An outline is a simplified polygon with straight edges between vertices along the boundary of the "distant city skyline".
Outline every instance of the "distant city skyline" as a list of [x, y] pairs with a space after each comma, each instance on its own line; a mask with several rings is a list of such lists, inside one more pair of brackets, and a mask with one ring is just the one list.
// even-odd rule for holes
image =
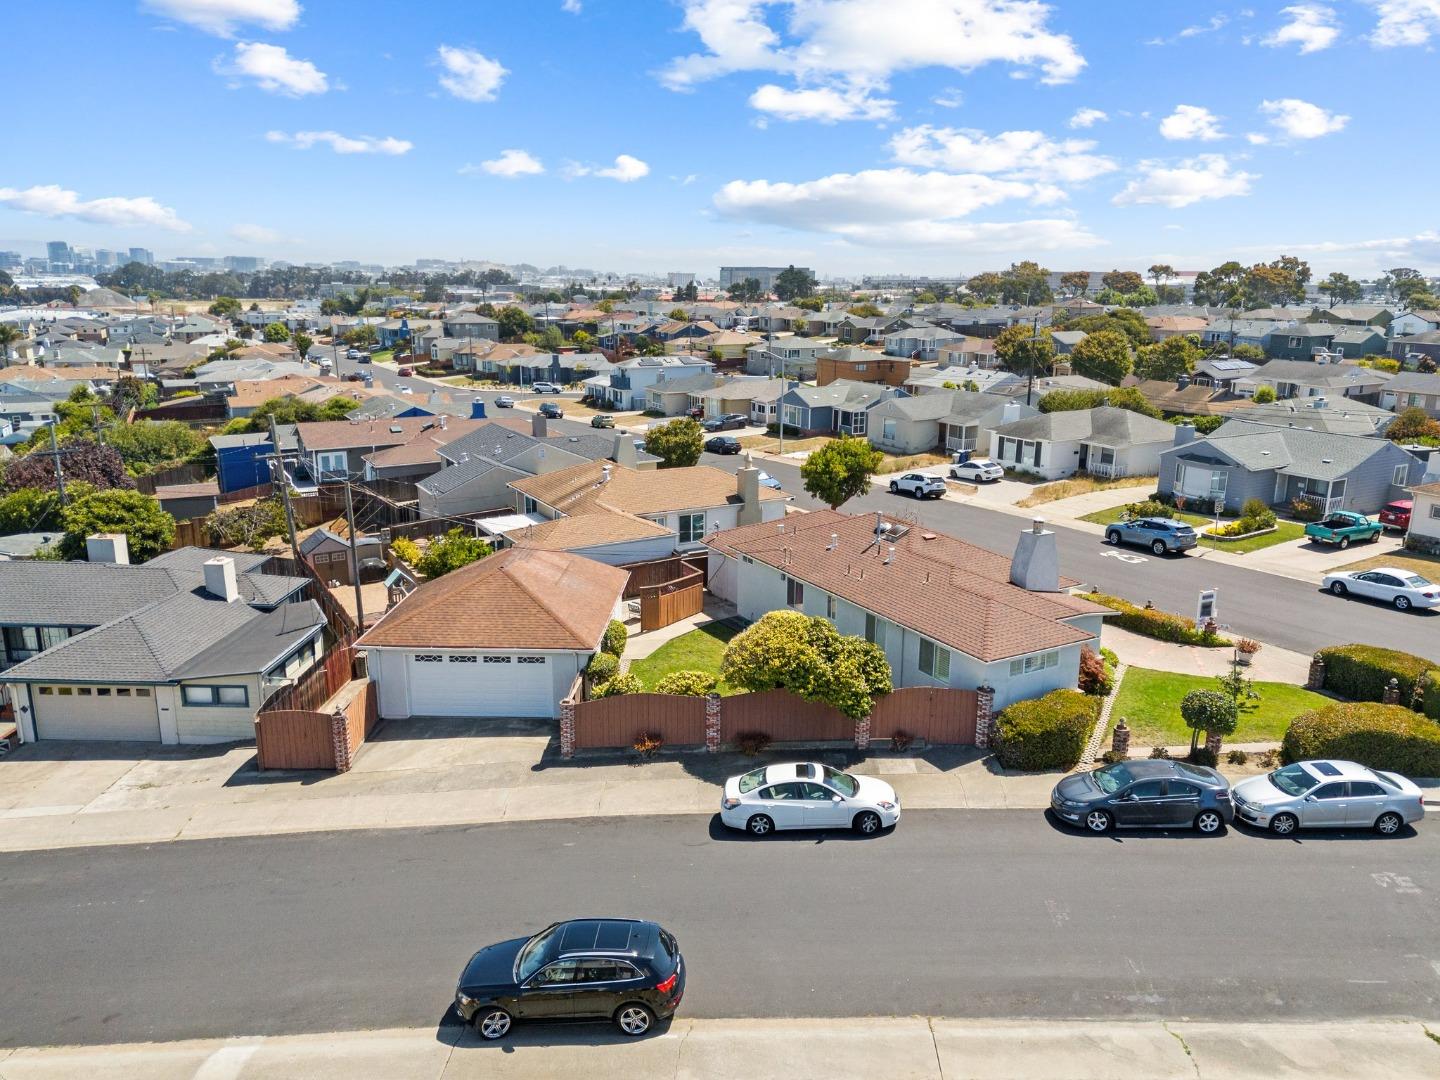
[[[1143, 268], [1155, 261], [1194, 270], [1296, 254], [1316, 269], [1370, 277], [1398, 264], [1440, 272], [1440, 226], [1433, 196], [1434, 155], [1393, 95], [1396, 79], [1424, 72], [1440, 35], [1435, 3], [1276, 1], [1202, 13], [1130, 0], [1090, 6], [1071, 0], [552, 0], [492, 8], [483, 19], [453, 0], [411, 7], [400, 20], [383, 0], [75, 0], [59, 5], [17, 5], [6, 17], [14, 41], [47, 41], [73, 61], [120, 55], [155, 77], [129, 86], [126, 110], [95, 111], [115, 90], [105, 63], [76, 62], [12, 117], [7, 166], [0, 180], [0, 249], [34, 252], [59, 235], [90, 249], [331, 264], [344, 260], [408, 266], [423, 258], [628, 267], [659, 275], [690, 267], [808, 265], [823, 277], [895, 273], [961, 275], [1032, 258], [1050, 267]], [[80, 116], [99, 138], [62, 155], [26, 151], [54, 140], [54, 117]], [[162, 154], [140, 151], [126, 138], [161, 121], [176, 147]]]

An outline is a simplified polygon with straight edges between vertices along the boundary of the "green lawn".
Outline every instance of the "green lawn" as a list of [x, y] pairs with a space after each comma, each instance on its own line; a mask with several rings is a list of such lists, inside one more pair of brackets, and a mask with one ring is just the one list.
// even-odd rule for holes
[[384, 349], [370, 354], [372, 362], [379, 363], [388, 363], [393, 362], [394, 349]]
[[[1132, 739], [1135, 745], [1187, 745], [1191, 734], [1180, 716], [1180, 703], [1185, 694], [1196, 689], [1219, 689], [1216, 680], [1205, 676], [1192, 676], [1141, 668], [1129, 668], [1126, 672], [1111, 714], [1110, 729], [1122, 715], [1132, 730]], [[1289, 684], [1256, 681], [1254, 688], [1260, 698], [1242, 705], [1240, 727], [1226, 742], [1251, 742], [1280, 741], [1292, 718], [1316, 708], [1333, 703], [1332, 699]]]
[[[676, 671], [688, 670], [707, 671], [718, 676], [725, 645], [737, 632], [735, 628], [726, 624], [713, 623], [689, 632], [666, 643], [648, 657], [633, 661], [628, 670], [643, 682], [647, 690], [651, 689], [666, 675]], [[718, 687], [719, 693], [726, 695], [740, 692], [721, 682]]]
[[[1184, 521], [1202, 532], [1200, 539], [1201, 546], [1242, 554], [1279, 544], [1303, 538], [1304, 524], [1282, 520], [1278, 522], [1276, 531], [1244, 540], [1226, 542], [1205, 536], [1202, 530], [1214, 524], [1214, 517], [1172, 510], [1168, 516]], [[1083, 516], [1081, 520], [1104, 525], [1120, 520], [1128, 504], [1122, 504]]]

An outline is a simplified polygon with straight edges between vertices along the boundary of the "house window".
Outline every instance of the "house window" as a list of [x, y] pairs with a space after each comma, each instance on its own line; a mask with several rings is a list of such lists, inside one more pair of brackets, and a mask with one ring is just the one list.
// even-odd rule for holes
[[248, 706], [248, 689], [244, 686], [222, 686], [188, 685], [182, 687], [182, 699], [185, 706], [208, 707], [212, 706], [227, 707], [241, 707]]
[[854, 366], [854, 371], [857, 373], [864, 373], [867, 369], [867, 365], [863, 363], [859, 363]]
[[1400, 464], [1396, 466], [1392, 475], [1392, 485], [1397, 486], [1405, 486], [1408, 480], [1409, 469], [1407, 464]]
[[37, 688], [40, 695], [49, 696], [53, 694], [53, 688], [48, 686], [41, 686]]
[[512, 663], [512, 657], [507, 655], [487, 655], [483, 657], [484, 664], [508, 664]]
[[948, 680], [950, 672], [950, 651], [922, 637], [920, 641], [919, 654], [919, 667], [923, 673], [937, 679]]
[[444, 658], [441, 654], [415, 654], [412, 659], [418, 663], [438, 663], [443, 662]]
[[538, 505], [535, 499], [526, 495], [523, 499], [523, 513], [529, 514], [537, 512]]
[[1011, 676], [1018, 676], [1024, 674], [1028, 674], [1058, 666], [1059, 658], [1059, 651], [1050, 651], [1045, 653], [1035, 654], [1010, 661], [1009, 672]]
[[478, 658], [474, 655], [466, 655], [452, 654], [447, 657], [448, 663], [476, 663]]
[[886, 620], [867, 612], [865, 620], [865, 639], [883, 649], [886, 643], [886, 632], [888, 624]]
[[695, 543], [704, 539], [705, 531], [706, 514], [702, 513], [684, 514], [679, 515], [679, 543]]
[[802, 419], [802, 411], [799, 407], [786, 405], [783, 409], [783, 423], [788, 426], [796, 428], [803, 428], [805, 425]]
[[833, 622], [837, 619], [838, 611], [838, 602], [837, 597], [833, 595], [827, 595], [826, 606], [826, 617]]
[[546, 656], [521, 656], [516, 658], [519, 664], [543, 664], [547, 662]]
[[132, 693], [131, 688], [121, 688], [115, 690], [116, 697], [131, 697]]
[[802, 582], [788, 576], [785, 578], [786, 584], [786, 602], [788, 606], [798, 608], [803, 605], [804, 597], [804, 586]]
[[1288, 338], [1287, 347], [1292, 348], [1300, 347], [1302, 338], [1292, 336]]
[[885, 419], [882, 423], [882, 438], [887, 441], [893, 441], [896, 436], [896, 421], [892, 419]]

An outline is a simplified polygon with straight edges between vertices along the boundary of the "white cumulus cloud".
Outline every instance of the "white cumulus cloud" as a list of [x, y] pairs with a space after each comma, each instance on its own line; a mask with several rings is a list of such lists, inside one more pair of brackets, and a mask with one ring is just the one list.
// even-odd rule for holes
[[1109, 117], [1107, 113], [1099, 109], [1091, 107], [1085, 107], [1076, 111], [1068, 121], [1068, 126], [1073, 129], [1088, 129], [1098, 123], [1108, 121]]
[[1091, 153], [1096, 144], [1091, 140], [1077, 139], [1053, 140], [1039, 131], [1006, 131], [993, 136], [971, 129], [941, 128], [923, 125], [902, 130], [892, 137], [889, 146], [893, 158], [902, 164], [960, 172], [992, 173], [1055, 182], [1081, 182], [1114, 170], [1117, 166], [1110, 158]]
[[1175, 141], [1186, 140], [1212, 141], [1226, 138], [1220, 127], [1220, 119], [1204, 107], [1183, 104], [1177, 105], [1173, 113], [1162, 120], [1159, 129], [1162, 138]]
[[465, 165], [459, 170], [462, 174], [471, 175], [482, 173], [509, 179], [515, 179], [523, 176], [544, 174], [545, 168], [541, 161], [523, 149], [504, 149], [497, 158], [484, 161], [477, 165]]
[[582, 11], [582, 4], [581, 0], [562, 0], [561, 8], [563, 12], [579, 15]]
[[177, 232], [189, 232], [192, 226], [179, 218], [175, 210], [161, 204], [151, 196], [127, 197], [114, 196], [85, 200], [76, 192], [57, 185], [37, 185], [23, 190], [0, 186], [0, 203], [12, 209], [49, 218], [68, 218], [100, 225], [136, 227], [155, 227]]
[[752, 108], [782, 120], [813, 120], [826, 123], [848, 120], [885, 120], [894, 115], [894, 100], [871, 97], [865, 90], [824, 87], [791, 90], [774, 84], [766, 84], [758, 88], [750, 97], [749, 103]]
[[1440, 0], [1370, 0], [1380, 18], [1370, 37], [1371, 42], [1378, 47], [1424, 46], [1434, 37], [1440, 37]]
[[1349, 116], [1332, 113], [1320, 106], [1299, 99], [1287, 98], [1261, 101], [1260, 111], [1269, 117], [1269, 122], [1287, 137], [1293, 139], [1312, 139], [1341, 131], [1349, 121]]
[[287, 144], [301, 150], [308, 150], [317, 145], [327, 145], [337, 154], [371, 154], [398, 156], [409, 152], [414, 147], [411, 142], [393, 137], [378, 137], [367, 135], [349, 136], [333, 131], [299, 131], [292, 133], [271, 130], [266, 135], [266, 139], [272, 143]]
[[1334, 44], [1341, 32], [1334, 9], [1321, 4], [1306, 3], [1285, 7], [1280, 13], [1290, 19], [1261, 40], [1261, 45], [1280, 48], [1294, 43], [1301, 54], [1317, 52], [1328, 48]]
[[284, 243], [285, 239], [282, 233], [272, 228], [252, 223], [240, 223], [231, 227], [228, 231], [232, 238], [247, 244], [262, 245], [274, 245]]
[[510, 72], [498, 62], [471, 48], [441, 45], [437, 51], [438, 60], [444, 71], [439, 80], [441, 86], [455, 97], [472, 102], [484, 102], [494, 100], [505, 77]]
[[295, 97], [325, 93], [329, 88], [328, 77], [310, 61], [291, 57], [284, 47], [270, 44], [238, 42], [235, 46], [233, 57], [228, 65], [217, 62], [216, 72], [233, 77], [251, 79], [263, 90]]
[[301, 8], [297, 0], [143, 0], [142, 6], [153, 13], [176, 20], [218, 36], [231, 37], [240, 24], [251, 24], [273, 31], [289, 30], [299, 19]]
[[599, 167], [573, 162], [567, 163], [563, 171], [567, 178], [575, 178], [593, 176], [611, 179], [624, 183], [636, 181], [649, 174], [650, 166], [645, 162], [631, 155], [621, 154], [614, 159], [614, 165], [607, 167]]
[[1155, 160], [1139, 162], [1139, 175], [1111, 200], [1116, 205], [1160, 205], [1172, 208], [1181, 208], [1200, 202], [1248, 194], [1257, 175], [1233, 170], [1225, 156], [1217, 154], [1206, 154], [1171, 164]]

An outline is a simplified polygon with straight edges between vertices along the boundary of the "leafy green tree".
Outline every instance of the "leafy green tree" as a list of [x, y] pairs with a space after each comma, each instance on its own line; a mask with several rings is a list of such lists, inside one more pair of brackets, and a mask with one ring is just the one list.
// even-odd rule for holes
[[1161, 287], [1162, 283], [1175, 276], [1175, 269], [1168, 264], [1158, 263], [1149, 267], [1147, 272], [1157, 292]]
[[1138, 351], [1134, 366], [1134, 372], [1140, 379], [1170, 381], [1191, 373], [1204, 356], [1196, 338], [1188, 335], [1175, 335], [1154, 344], [1142, 347]]
[[1344, 273], [1333, 272], [1317, 285], [1317, 291], [1328, 296], [1330, 309], [1339, 304], [1355, 303], [1363, 297], [1363, 287]]
[[118, 452], [130, 471], [137, 473], [149, 472], [160, 466], [186, 461], [207, 449], [209, 443], [202, 435], [182, 422], [141, 420], [130, 424], [116, 424], [106, 432], [106, 442]]
[[603, 313], [608, 314], [613, 313], [615, 306], [614, 300], [604, 299], [597, 304], [597, 309]]
[[999, 273], [987, 271], [973, 275], [966, 280], [965, 287], [971, 295], [986, 303], [993, 303], [1000, 297], [1005, 285], [1005, 281]]
[[727, 293], [731, 299], [741, 303], [753, 303], [761, 299], [766, 294], [761, 282], [758, 278], [748, 277], [739, 282], [733, 282], [727, 288]]
[[1161, 411], [1150, 404], [1137, 387], [1115, 387], [1105, 392], [1105, 405], [1134, 412], [1157, 419], [1162, 417]]
[[378, 341], [378, 333], [373, 325], [366, 323], [351, 328], [342, 335], [342, 340], [348, 345], [354, 347], [367, 347], [374, 344]]
[[1154, 292], [1157, 304], [1182, 304], [1187, 300], [1184, 286], [1168, 284], [1161, 284], [1154, 287]]
[[664, 344], [646, 335], [640, 335], [635, 342], [636, 352], [641, 356], [657, 356], [664, 355], [665, 351]]
[[25, 335], [16, 324], [8, 322], [0, 322], [0, 367], [6, 366], [10, 355], [10, 347], [15, 343], [23, 339]]
[[525, 333], [535, 332], [535, 321], [526, 311], [514, 305], [508, 305], [499, 309], [496, 316], [499, 326], [501, 341], [520, 341]]
[[292, 343], [303, 360], [307, 358], [310, 350], [314, 343], [314, 339], [309, 335], [302, 331], [296, 331], [292, 337]]
[[883, 454], [871, 446], [867, 440], [843, 435], [810, 453], [801, 466], [802, 483], [808, 493], [825, 503], [833, 510], [869, 490], [871, 478], [883, 460]]
[[1424, 439], [1440, 438], [1440, 420], [1431, 419], [1421, 407], [1411, 407], [1403, 410], [1386, 428], [1385, 435], [1390, 440], [1400, 442], [1412, 442]]
[[1011, 304], [1033, 305], [1050, 303], [1053, 299], [1053, 293], [1048, 283], [1050, 271], [1033, 261], [1027, 260], [1015, 263], [1000, 275], [1002, 280], [1001, 297], [1003, 302]]
[[1054, 325], [1054, 329], [1079, 330], [1091, 335], [1101, 331], [1113, 330], [1125, 334], [1135, 348], [1150, 343], [1150, 332], [1143, 313], [1130, 308], [1118, 308], [1109, 312], [1078, 316]]
[[825, 303], [821, 297], [815, 296], [797, 298], [793, 303], [798, 308], [815, 312], [819, 312], [824, 309]]
[[457, 527], [450, 530], [442, 537], [432, 541], [415, 566], [418, 571], [430, 579], [437, 578], [489, 555], [492, 550], [490, 545]]
[[698, 462], [704, 444], [704, 430], [697, 420], [687, 417], [681, 417], [664, 424], [652, 426], [645, 435], [645, 452], [661, 459], [661, 468], [691, 467]]
[[1143, 279], [1138, 272], [1114, 270], [1101, 276], [1104, 287], [1122, 295], [1136, 292], [1144, 285]]
[[677, 307], [669, 311], [668, 318], [673, 321], [684, 322], [688, 320], [687, 314], [683, 308]]
[[127, 375], [119, 377], [112, 386], [108, 403], [117, 416], [124, 416], [132, 410], [151, 407], [158, 402], [158, 388], [151, 382]]
[[1088, 410], [1102, 406], [1105, 402], [1105, 391], [1090, 389], [1071, 389], [1067, 388], [1049, 391], [1040, 397], [1036, 404], [1040, 412], [1045, 413]]
[[130, 558], [136, 562], [143, 562], [171, 549], [175, 538], [175, 521], [152, 496], [133, 490], [112, 489], [90, 492], [75, 500], [61, 513], [65, 534], [59, 545], [60, 554], [67, 559], [81, 558], [86, 552], [86, 537], [98, 533], [122, 533], [127, 536]]
[[1060, 286], [1071, 295], [1082, 299], [1086, 297], [1090, 287], [1090, 273], [1086, 271], [1077, 271], [1064, 273], [1060, 279]]
[[1029, 323], [1019, 323], [1000, 332], [995, 341], [995, 354], [1003, 368], [1023, 377], [1041, 377], [1049, 374], [1054, 360], [1055, 351], [1050, 329], [1045, 327], [1038, 328], [1038, 332]]
[[1263, 349], [1257, 346], [1242, 343], [1229, 350], [1231, 357], [1255, 361], [1264, 361], [1266, 357]]
[[1078, 374], [1117, 386], [1132, 371], [1133, 363], [1131, 352], [1130, 340], [1124, 333], [1113, 330], [1102, 330], [1088, 335], [1071, 349], [1070, 358], [1074, 371]]
[[1180, 706], [1182, 719], [1192, 731], [1191, 752], [1196, 750], [1202, 730], [1208, 734], [1229, 735], [1238, 728], [1239, 712], [1237, 703], [1229, 694], [1218, 690], [1192, 690], [1183, 697]]
[[1273, 403], [1277, 397], [1274, 387], [1267, 384], [1262, 384], [1256, 388], [1251, 399], [1254, 404], [1266, 404]]
[[596, 347], [596, 338], [585, 330], [581, 329], [576, 331], [572, 337], [572, 343], [577, 350], [584, 352], [594, 351]]
[[21, 488], [0, 497], [0, 535], [51, 530], [58, 530], [61, 524], [60, 514], [61, 504], [56, 491], [33, 488]]
[[214, 511], [205, 521], [210, 544], [218, 548], [248, 548], [259, 551], [269, 539], [287, 534], [288, 529], [282, 501], [277, 497], [270, 497], [246, 506]]
[[859, 318], [878, 318], [883, 315], [883, 311], [875, 304], [869, 301], [852, 305], [846, 309], [849, 314]]
[[550, 352], [557, 352], [566, 345], [563, 334], [559, 327], [552, 324], [548, 326], [540, 333], [537, 343], [538, 347]]
[[790, 301], [812, 295], [816, 284], [816, 279], [810, 271], [797, 268], [792, 264], [776, 276], [774, 291], [781, 301]]
[[722, 677], [729, 685], [753, 692], [783, 687], [803, 699], [827, 704], [853, 719], [861, 719], [873, 710], [875, 699], [892, 691], [891, 672], [883, 650], [862, 638], [842, 636], [829, 621], [790, 610], [772, 611], [728, 642], [721, 662]]
[[239, 300], [230, 296], [220, 296], [207, 309], [209, 314], [227, 318], [233, 318], [241, 314], [242, 306]]
[[285, 324], [277, 321], [267, 324], [263, 329], [263, 339], [268, 343], [282, 343], [290, 340], [291, 336], [289, 329]]

